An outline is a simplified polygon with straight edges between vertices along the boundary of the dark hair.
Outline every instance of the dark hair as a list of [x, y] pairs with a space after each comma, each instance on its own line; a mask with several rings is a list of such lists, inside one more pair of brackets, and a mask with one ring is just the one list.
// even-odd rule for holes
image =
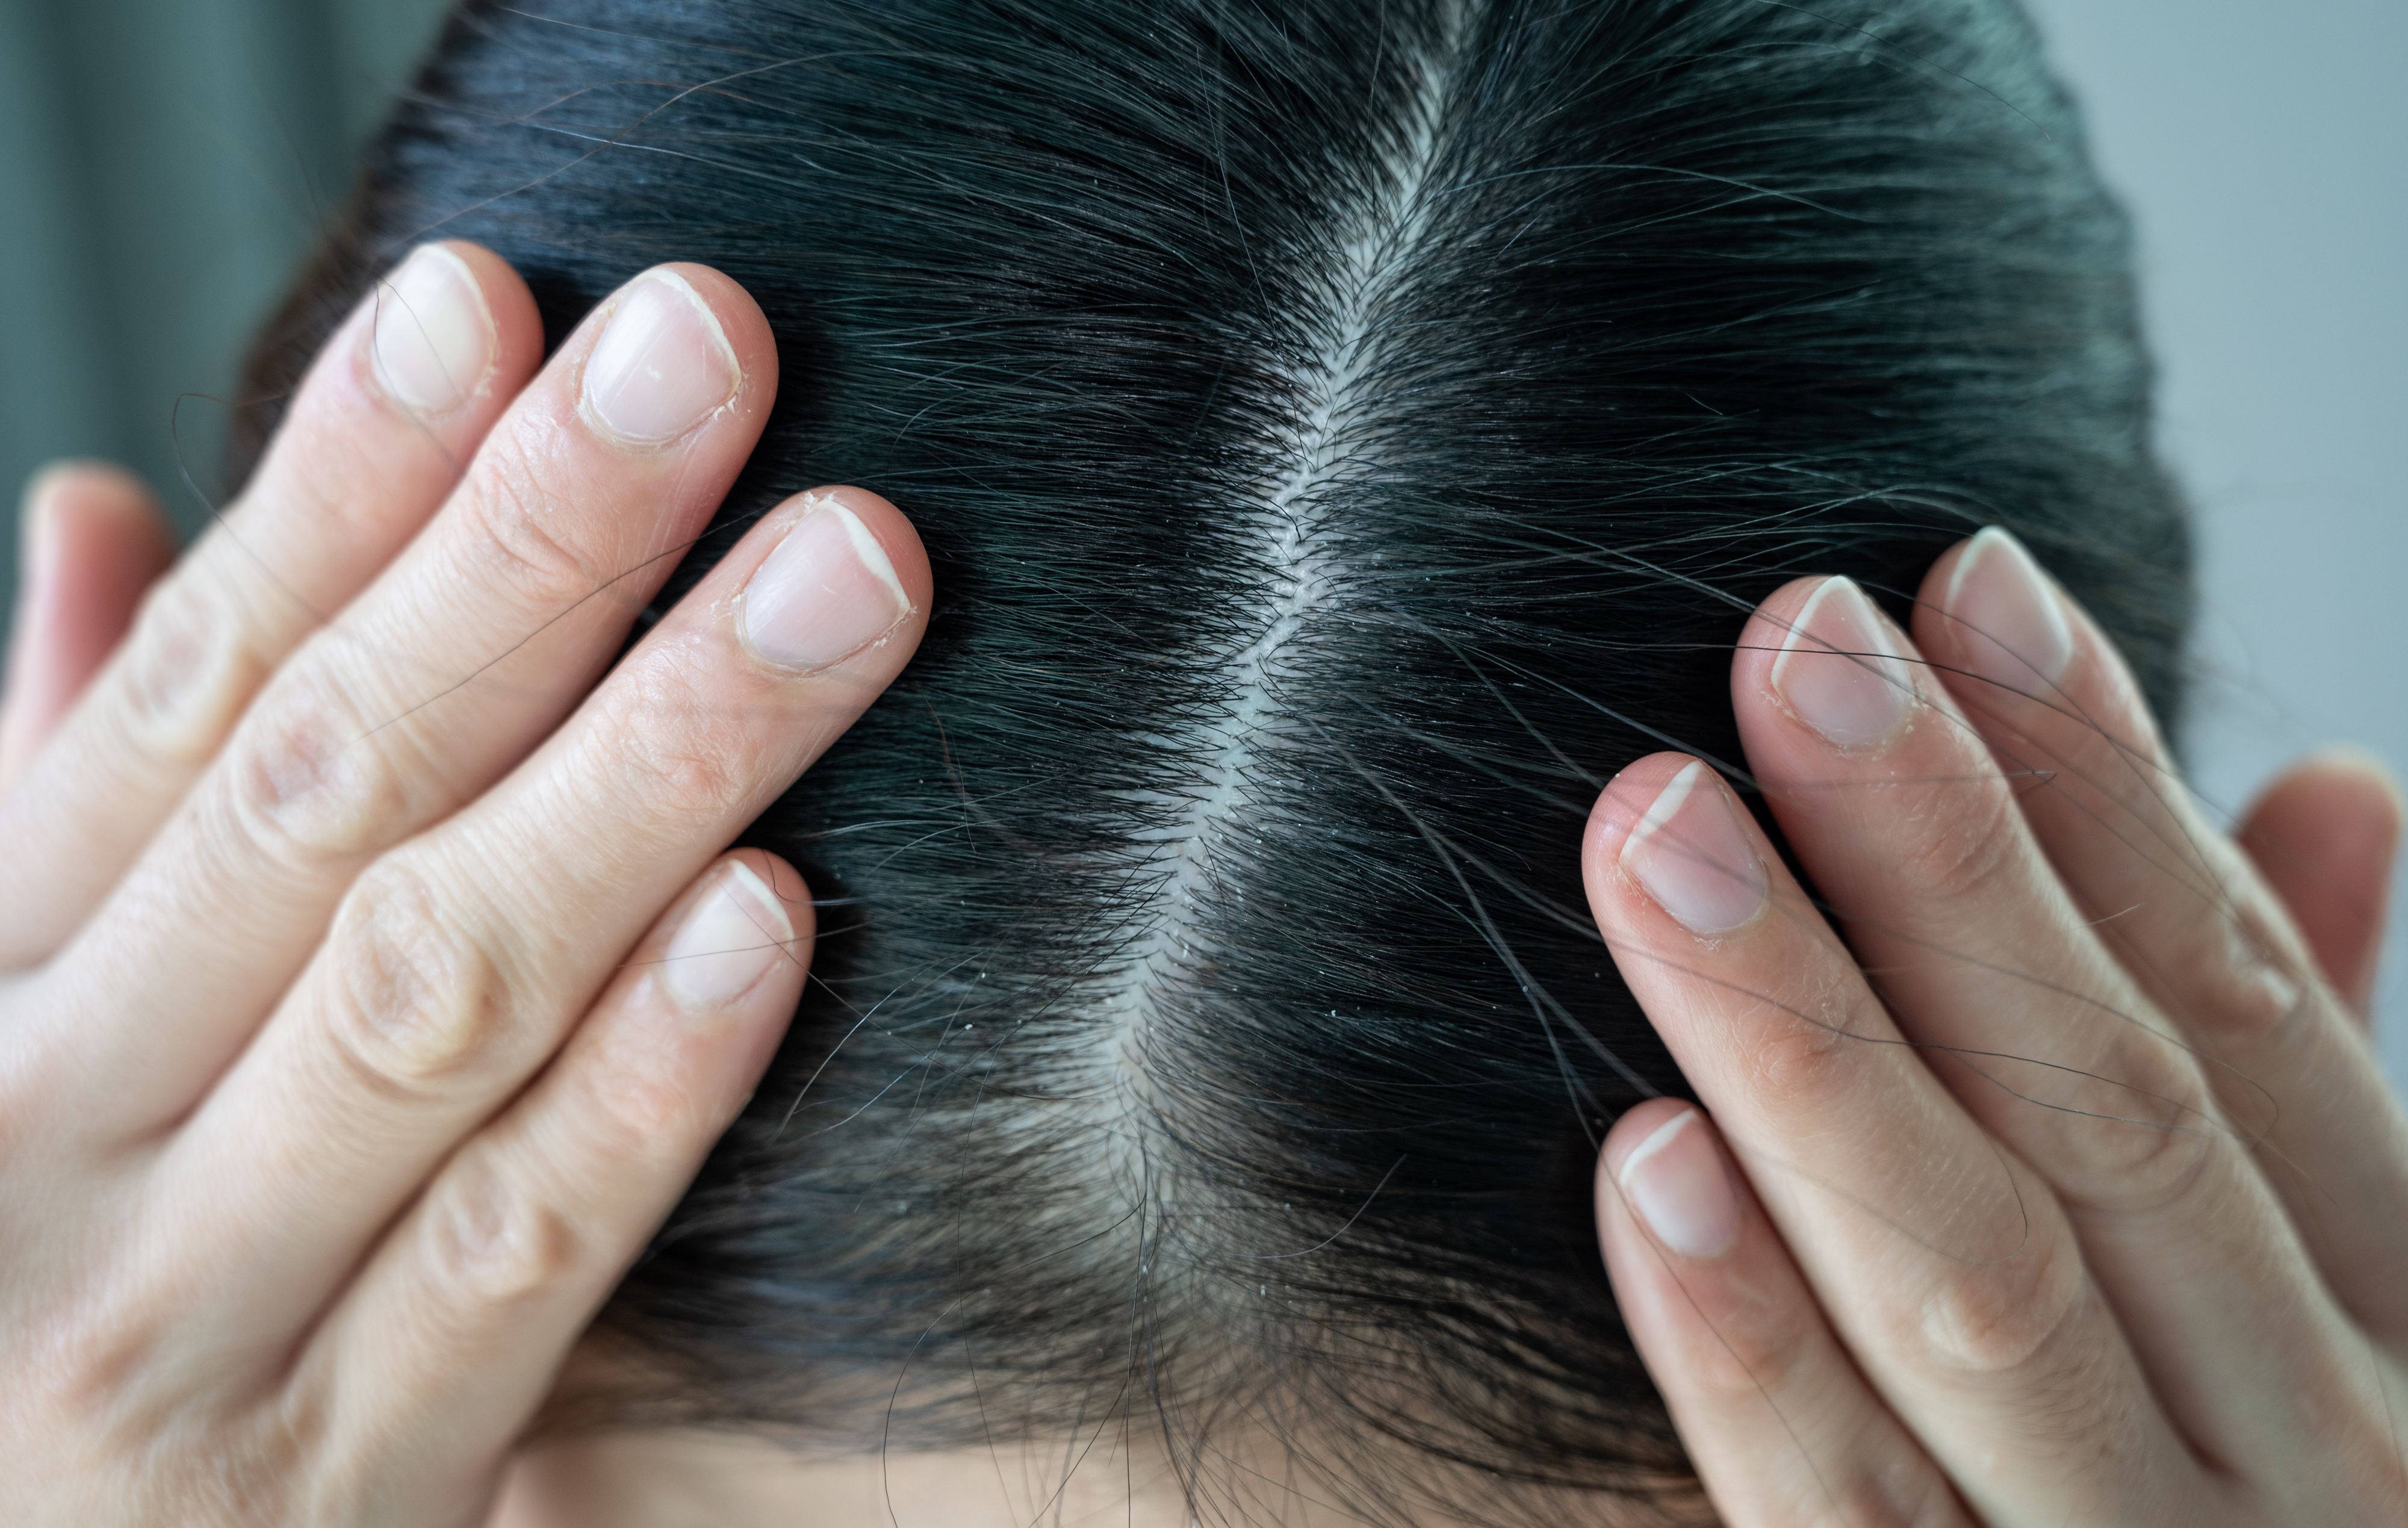
[[[1850, 573], [1898, 611], [1934, 555], [1981, 524], [2010, 526], [2114, 636], [2170, 725], [2188, 599], [2185, 523], [2150, 452], [2126, 226], [2085, 161], [2080, 126], [2011, 0], [1330, 0], [1265, 8], [1225, 0], [596, 0], [552, 16], [470, 3], [376, 149], [350, 215], [258, 351], [257, 380], [284, 386], [374, 274], [423, 237], [480, 239], [528, 276], [554, 340], [616, 283], [665, 258], [708, 261], [747, 286], [780, 337], [783, 392], [752, 466], [664, 602], [779, 497], [823, 481], [872, 485], [911, 514], [935, 559], [939, 602], [922, 652], [895, 692], [747, 835], [807, 866], [823, 927], [810, 995], [767, 1081], [605, 1317], [657, 1380], [609, 1398], [613, 1416], [787, 1425], [840, 1440], [929, 1445], [1140, 1415], [1195, 1475], [1217, 1424], [1240, 1418], [1294, 1432], [1318, 1478], [1366, 1515], [1410, 1515], [1412, 1491], [1503, 1514], [1512, 1481], [1679, 1495], [1687, 1469], [1599, 1267], [1587, 1192], [1601, 1129], [1636, 1099], [1684, 1087], [1598, 943], [1578, 886], [1579, 829], [1596, 788], [1625, 761], [1668, 743], [1736, 761], [1726, 671], [1745, 613], [1799, 572]], [[1346, 1461], [1373, 1434], [1447, 1461], [1410, 1492]]]

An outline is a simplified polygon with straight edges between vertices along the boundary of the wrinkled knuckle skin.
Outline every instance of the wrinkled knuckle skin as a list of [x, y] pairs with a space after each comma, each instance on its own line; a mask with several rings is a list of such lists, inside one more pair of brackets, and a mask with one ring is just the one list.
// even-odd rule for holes
[[2068, 1372], [2080, 1366], [2082, 1355], [2072, 1352], [2096, 1297], [2070, 1234], [2039, 1235], [2016, 1252], [1992, 1262], [1950, 1267], [1936, 1280], [1922, 1307], [1915, 1342], [1942, 1376], [1988, 1384], [2004, 1382], [2032, 1393], [2036, 1402], [2065, 1383]]
[[2228, 902], [2202, 906], [2187, 948], [2175, 955], [2175, 969], [2183, 973], [2180, 1004], [2186, 1031], [2213, 1049], [2239, 1050], [2286, 1032], [2323, 1003], [2326, 996], [2305, 953], [2276, 935], [2258, 911], [2236, 909]]
[[515, 449], [477, 483], [464, 525], [465, 541], [484, 575], [483, 584], [512, 601], [526, 618], [549, 621], [604, 588], [610, 577], [561, 529], [580, 520], [540, 484], [536, 468]]
[[717, 822], [747, 799], [755, 772], [743, 730], [740, 708], [713, 698], [662, 658], [631, 667], [597, 694], [597, 735], [609, 742], [595, 756], [598, 766], [612, 772], [609, 794], [640, 807], [629, 824], [647, 821], [681, 836], [696, 824]]
[[118, 1300], [80, 1301], [27, 1352], [22, 1344], [0, 1410], [0, 1436], [8, 1442], [7, 1468], [0, 1473], [0, 1520], [13, 1524], [171, 1523], [207, 1528], [312, 1521], [296, 1507], [296, 1484], [323, 1470], [323, 1416], [282, 1405], [258, 1409], [231, 1400], [196, 1404], [192, 1396], [146, 1382], [159, 1366], [161, 1347], [180, 1310], [147, 1294]]
[[570, 1217], [510, 1176], [491, 1153], [471, 1151], [456, 1160], [454, 1171], [429, 1202], [424, 1235], [433, 1298], [451, 1307], [475, 1310], [512, 1306], [551, 1290], [573, 1276], [583, 1261], [582, 1242]]
[[2228, 1128], [2192, 1071], [2145, 1048], [2156, 1041], [2119, 1043], [2095, 1070], [2107, 1083], [2087, 1085], [2080, 1112], [2070, 1112], [2053, 1131], [2056, 1159], [2048, 1169], [2068, 1204], [2128, 1214], [2149, 1214], [2190, 1201], [2229, 1147]]
[[499, 1053], [511, 1030], [509, 992], [497, 962], [467, 933], [467, 922], [421, 873], [390, 860], [365, 874], [337, 914], [331, 940], [335, 973], [325, 1009], [325, 1037], [342, 1074], [378, 1098], [406, 1103], [448, 1090], [508, 1062]]
[[1835, 982], [1831, 991], [1793, 994], [1794, 1012], [1765, 1005], [1755, 1015], [1756, 1032], [1745, 1041], [1750, 1096], [1779, 1117], [1820, 1111], [1849, 1092], [1849, 1084], [1866, 1061], [1870, 1045], [1864, 1035], [1880, 1032], [1871, 1016], [1856, 1013]]
[[416, 815], [413, 796], [387, 750], [340, 691], [322, 677], [295, 678], [276, 690], [246, 728], [232, 783], [236, 814], [248, 837], [280, 861], [298, 870], [352, 863], [385, 847], [409, 829]]
[[135, 747], [150, 756], [194, 771], [208, 762], [232, 729], [247, 700], [264, 681], [269, 666], [248, 642], [244, 622], [232, 616], [193, 573], [172, 576], [144, 601], [129, 642], [124, 685], [127, 723]]
[[2023, 850], [2014, 803], [2002, 789], [1983, 788], [1975, 791], [1950, 791], [1934, 795], [1912, 821], [1899, 879], [1928, 904], [1942, 909], [1986, 909]]
[[1891, 1484], [1859, 1473], [1830, 1484], [1827, 1509], [1808, 1521], [1814, 1528], [1940, 1528], [1965, 1522], [1952, 1494], [1943, 1489], [1920, 1492], [1915, 1499], [1900, 1500], [1900, 1492]]

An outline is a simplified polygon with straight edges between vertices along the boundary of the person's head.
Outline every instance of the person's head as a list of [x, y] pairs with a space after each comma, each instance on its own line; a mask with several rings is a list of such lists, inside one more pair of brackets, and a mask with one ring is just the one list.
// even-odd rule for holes
[[807, 867], [822, 929], [809, 994], [770, 1078], [606, 1315], [617, 1375], [556, 1419], [756, 1424], [813, 1444], [896, 1449], [1150, 1433], [1211, 1520], [1255, 1511], [1254, 1468], [1370, 1518], [1512, 1517], [1522, 1489], [1584, 1487], [1685, 1502], [1681, 1451], [1615, 1313], [1588, 1209], [1596, 1142], [1621, 1108], [1684, 1086], [1599, 945], [1578, 889], [1579, 829], [1598, 786], [1625, 761], [1668, 744], [1736, 762], [1726, 671], [1747, 611], [1797, 573], [1849, 573], [1899, 607], [1937, 552], [1985, 523], [2011, 526], [2114, 634], [2171, 723], [2188, 599], [2184, 520], [2151, 456], [2125, 230], [2013, 0], [1335, 1], [1267, 8], [1223, 0], [606, 0], [560, 13], [469, 4], [377, 148], [348, 220], [260, 348], [255, 377], [272, 392], [401, 249], [433, 236], [480, 239], [528, 276], [554, 338], [635, 270], [672, 257], [711, 263], [745, 284], [777, 330], [785, 382], [753, 464], [663, 603], [783, 493], [838, 479], [875, 486], [911, 514], [935, 560], [939, 600], [922, 653], [893, 693], [749, 835]]

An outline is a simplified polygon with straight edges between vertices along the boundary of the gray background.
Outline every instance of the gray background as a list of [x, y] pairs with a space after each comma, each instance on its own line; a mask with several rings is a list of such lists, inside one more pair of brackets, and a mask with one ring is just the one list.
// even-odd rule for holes
[[[2349, 738], [2408, 764], [2408, 709], [2379, 630], [2408, 547], [2400, 479], [2386, 453], [2408, 416], [2408, 283], [2401, 276], [2408, 237], [2408, 97], [2390, 71], [2408, 51], [2408, 4], [2388, 0], [2033, 0], [2062, 70], [2087, 103], [2099, 161], [2138, 214], [2153, 335], [2163, 368], [2163, 445], [2198, 502], [2205, 555], [2201, 706], [2188, 743], [2198, 786], [2211, 801], [2235, 808], [2279, 761], [2309, 746]], [[0, 484], [58, 454], [98, 454], [131, 463], [157, 483], [189, 531], [206, 511], [178, 479], [179, 459], [213, 493], [222, 405], [190, 399], [170, 437], [179, 394], [226, 395], [236, 351], [276, 293], [443, 7], [439, 0], [0, 0]], [[2386, 973], [2386, 1054], [2395, 1080], [2408, 1076], [2408, 959]], [[0, 538], [0, 592], [13, 587], [14, 537]]]

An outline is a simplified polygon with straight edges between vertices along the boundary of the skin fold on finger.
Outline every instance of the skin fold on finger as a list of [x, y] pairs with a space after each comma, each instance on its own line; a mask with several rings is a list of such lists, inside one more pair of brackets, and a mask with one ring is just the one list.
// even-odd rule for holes
[[[1744, 630], [1732, 669], [1733, 701], [1751, 767], [1792, 847], [1882, 997], [1928, 1065], [1989, 1133], [2037, 1169], [2065, 1204], [2086, 1261], [2178, 1425], [2218, 1459], [2299, 1457], [2309, 1441], [2282, 1398], [2301, 1393], [2358, 1395], [2366, 1365], [2274, 1198], [2228, 1124], [2180, 1035], [2100, 940], [2035, 840], [1988, 745], [1954, 711], [1944, 691], [1918, 683], [1920, 652], [1844, 580], [1801, 580], [1770, 597]], [[1825, 644], [1883, 651], [1890, 670], [1876, 675]], [[1866, 695], [1875, 677], [1903, 681]]]
[[[429, 520], [495, 419], [540, 361], [543, 329], [524, 283], [491, 252], [458, 241], [419, 250], [361, 303], [314, 362], [252, 483], [144, 601], [131, 633], [16, 790], [0, 799], [0, 839], [13, 847], [0, 870], [0, 969], [22, 969], [54, 953], [89, 916], [209, 766], [260, 687], [291, 652], [343, 608]], [[446, 353], [460, 393], [423, 408], [396, 398], [390, 373], [437, 365]]]
[[2338, 750], [2301, 760], [2269, 784], [2241, 819], [2237, 841], [2295, 921], [2328, 982], [2361, 1021], [2370, 1022], [2392, 872], [2401, 840], [2403, 810], [2401, 787], [2379, 759], [2360, 752]]
[[142, 596], [175, 559], [175, 538], [149, 488], [130, 473], [104, 463], [64, 462], [44, 468], [28, 483], [21, 511], [20, 590], [10, 635], [6, 687], [0, 698], [0, 792], [4, 792], [124, 637]]
[[[752, 448], [776, 388], [775, 343], [758, 309], [735, 282], [699, 267], [648, 271], [598, 309], [497, 423], [447, 508], [333, 627], [312, 638], [261, 696], [219, 760], [93, 924], [44, 975], [58, 984], [79, 1061], [109, 1075], [115, 1117], [85, 1123], [138, 1132], [181, 1114], [242, 1045], [308, 959], [353, 878], [380, 853], [445, 817], [517, 763], [568, 713], [619, 650], [636, 616], [710, 519]], [[136, 1017], [172, 1005], [189, 1016], [167, 1036]], [[207, 939], [156, 939], [151, 930], [207, 928]], [[139, 1047], [145, 1065], [130, 1074], [121, 1047]]]
[[1698, 1092], [1829, 1320], [1869, 1382], [1987, 1522], [2137, 1521], [2143, 1497], [2182, 1503], [2202, 1490], [2187, 1449], [2167, 1422], [2071, 1242], [2071, 1228], [2039, 1176], [1985, 1134], [1897, 1032], [1850, 958], [1720, 780], [1684, 755], [1654, 755], [1628, 767], [1600, 795], [1583, 842], [1583, 868], [1592, 910], [1618, 969]]
[[1700, 1110], [1673, 1101], [1656, 1099], [1627, 1111], [1607, 1136], [1596, 1183], [1600, 1242], [1620, 1307], [1723, 1522], [1733, 1528], [1769, 1528], [1809, 1521], [1971, 1523], [1943, 1474], [1864, 1380], [1833, 1332], [1788, 1253]]
[[[802, 990], [814, 934], [809, 893], [791, 865], [759, 851], [743, 851], [710, 865], [629, 956], [558, 1058], [509, 1108], [458, 1149], [333, 1306], [295, 1367], [295, 1391], [321, 1418], [335, 1449], [377, 1463], [367, 1487], [417, 1502], [438, 1498], [460, 1508], [456, 1521], [480, 1521], [511, 1442], [551, 1389], [572, 1343], [659, 1225], [759, 1079]], [[334, 1503], [319, 1521], [353, 1521]]]
[[933, 592], [925, 555], [905, 516], [874, 494], [842, 488], [799, 496], [765, 520], [677, 606], [546, 745], [472, 807], [370, 870], [350, 895], [326, 944], [267, 1026], [176, 1140], [156, 1178], [160, 1215], [202, 1245], [234, 1243], [262, 1274], [244, 1288], [208, 1293], [210, 1341], [256, 1342], [293, 1309], [313, 1308], [430, 1171], [541, 1067], [652, 916], [863, 713], [904, 668], [924, 629]]
[[[1916, 640], [2002, 769], [2028, 782], [2017, 795], [2021, 813], [2070, 896], [2133, 982], [2156, 1000], [2172, 1033], [2199, 1058], [2208, 1086], [2305, 1243], [2315, 1267], [2345, 1311], [2397, 1360], [2408, 1347], [2408, 1123], [2348, 1005], [2323, 978], [2287, 911], [2244, 856], [2183, 787], [2129, 671], [2101, 630], [2009, 539], [1988, 530], [1943, 555], [1924, 581], [1914, 616]], [[2007, 654], [1998, 635], [2042, 660], [2037, 668]], [[2020, 663], [2024, 683], [2001, 683], [2001, 670]]]

